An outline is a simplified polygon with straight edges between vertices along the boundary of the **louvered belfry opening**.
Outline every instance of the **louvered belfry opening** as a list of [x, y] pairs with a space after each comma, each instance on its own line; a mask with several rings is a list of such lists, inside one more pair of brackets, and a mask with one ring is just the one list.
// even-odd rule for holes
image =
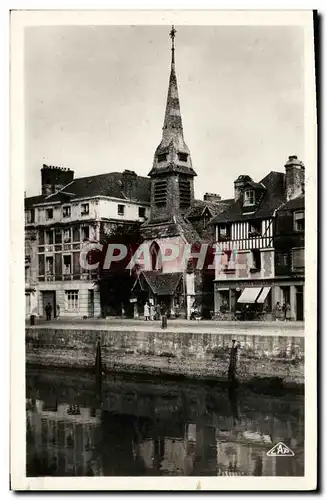
[[167, 195], [167, 181], [166, 179], [156, 180], [154, 187], [154, 201], [156, 206], [159, 207], [163, 207], [166, 205]]
[[181, 177], [179, 180], [179, 189], [180, 207], [187, 207], [191, 205], [191, 183], [189, 179], [184, 177], [185, 178]]

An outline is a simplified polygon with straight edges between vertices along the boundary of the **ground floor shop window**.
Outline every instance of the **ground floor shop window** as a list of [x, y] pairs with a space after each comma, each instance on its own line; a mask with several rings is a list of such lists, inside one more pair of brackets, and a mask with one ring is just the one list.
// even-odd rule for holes
[[79, 307], [78, 300], [78, 291], [76, 290], [70, 290], [65, 292], [65, 310], [72, 312], [74, 312], [78, 311]]
[[222, 313], [226, 313], [228, 312], [230, 308], [229, 297], [229, 290], [222, 290], [219, 292], [220, 296], [220, 312]]

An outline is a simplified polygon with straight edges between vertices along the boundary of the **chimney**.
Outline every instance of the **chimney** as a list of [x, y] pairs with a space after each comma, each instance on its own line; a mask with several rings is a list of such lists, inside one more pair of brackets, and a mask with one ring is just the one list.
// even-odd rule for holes
[[246, 175], [239, 175], [239, 176], [234, 182], [234, 197], [235, 201], [240, 200], [242, 195], [243, 189], [244, 187], [247, 182], [252, 182], [252, 178], [250, 176]]
[[303, 162], [299, 160], [297, 156], [291, 155], [285, 165], [286, 176], [285, 177], [285, 185], [286, 197], [287, 201], [291, 200], [299, 196], [304, 193], [305, 172], [305, 168]]
[[213, 193], [205, 193], [203, 197], [203, 199], [204, 201], [217, 202], [221, 200], [221, 196], [219, 194]]
[[122, 175], [123, 181], [123, 189], [126, 196], [130, 199], [132, 198], [134, 193], [135, 193], [136, 187], [137, 174], [133, 171], [129, 170], [124, 170]]
[[41, 177], [42, 195], [48, 195], [56, 192], [61, 189], [66, 185], [70, 183], [74, 178], [74, 172], [67, 168], [56, 167], [43, 164], [41, 171]]

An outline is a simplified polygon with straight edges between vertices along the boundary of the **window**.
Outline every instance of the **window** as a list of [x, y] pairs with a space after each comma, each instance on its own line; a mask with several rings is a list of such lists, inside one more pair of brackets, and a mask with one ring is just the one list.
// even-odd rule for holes
[[254, 191], [252, 190], [246, 190], [244, 193], [244, 198], [243, 205], [246, 206], [254, 205], [255, 199]]
[[55, 244], [61, 244], [62, 242], [62, 234], [61, 229], [57, 228], [55, 230]]
[[63, 270], [64, 274], [71, 274], [71, 255], [64, 255], [63, 258]]
[[294, 248], [292, 251], [292, 267], [293, 271], [301, 271], [304, 269], [305, 261], [304, 248]]
[[261, 220], [257, 220], [259, 221], [253, 221], [249, 223], [249, 231], [248, 236], [251, 237], [261, 236]]
[[53, 243], [53, 231], [51, 230], [47, 230], [45, 233], [45, 239], [46, 245], [52, 245]]
[[80, 227], [78, 226], [74, 226], [73, 229], [73, 242], [79, 242], [80, 240]]
[[253, 263], [252, 268], [253, 270], [257, 271], [261, 269], [261, 259], [260, 250], [258, 249], [253, 249], [252, 251], [251, 249], [252, 255], [252, 259]]
[[297, 211], [299, 212], [294, 212], [294, 230], [298, 232], [303, 232], [305, 228], [305, 220], [304, 211]]
[[276, 255], [276, 265], [279, 267], [288, 267], [289, 259], [289, 257], [288, 252], [277, 252]]
[[53, 275], [53, 257], [51, 256], [47, 257], [46, 258], [46, 274], [49, 275]]
[[178, 157], [179, 161], [185, 162], [187, 161], [187, 157], [188, 157], [187, 153], [178, 153]]
[[203, 215], [203, 227], [205, 230], [207, 226], [210, 219], [211, 218], [209, 213], [207, 209]]
[[79, 310], [78, 297], [78, 291], [76, 290], [68, 290], [70, 291], [65, 291], [65, 310], [73, 312], [77, 312]]
[[83, 203], [85, 204], [81, 204], [81, 215], [88, 215], [89, 213], [89, 203]]
[[25, 224], [30, 224], [35, 222], [35, 209], [32, 209], [25, 212]]
[[82, 238], [83, 242], [84, 240], [88, 240], [89, 238], [89, 226], [83, 226], [82, 229]]
[[230, 271], [230, 272], [234, 272], [235, 266], [235, 256], [231, 250], [225, 250], [222, 256], [222, 262], [221, 260], [222, 265], [224, 268], [225, 272]]
[[226, 239], [230, 239], [230, 229], [231, 229], [230, 225], [224, 224], [223, 224], [218, 227], [219, 232], [219, 239], [225, 240]]
[[71, 215], [71, 206], [64, 206], [63, 209], [63, 217], [66, 218], [70, 217]]
[[139, 218], [145, 218], [146, 214], [146, 211], [145, 207], [140, 207], [139, 206], [138, 211]]
[[158, 154], [157, 158], [159, 163], [162, 162], [166, 161], [167, 157], [167, 154], [165, 153], [161, 153], [159, 154]]
[[160, 180], [155, 183], [154, 188], [154, 201], [156, 206], [158, 207], [162, 207], [166, 206], [167, 190], [167, 181], [165, 180]]
[[70, 243], [71, 241], [71, 230], [69, 227], [68, 229], [64, 229], [63, 234], [63, 239], [64, 243]]
[[154, 241], [151, 245], [150, 250], [151, 265], [152, 265], [151, 269], [154, 270], [162, 270], [162, 257], [161, 250], [157, 242]]
[[26, 266], [25, 269], [25, 282], [28, 282], [29, 280], [30, 271], [30, 267]]
[[118, 215], [123, 216], [124, 216], [125, 210], [125, 205], [119, 204], [118, 205]]
[[46, 208], [46, 220], [54, 219], [53, 218], [53, 210], [52, 208], [48, 208], [47, 210]]

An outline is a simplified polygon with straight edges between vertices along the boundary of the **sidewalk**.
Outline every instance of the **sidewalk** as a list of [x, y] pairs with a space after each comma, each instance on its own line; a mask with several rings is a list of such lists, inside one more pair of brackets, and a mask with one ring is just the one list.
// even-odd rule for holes
[[[145, 321], [142, 319], [124, 319], [112, 317], [105, 319], [99, 319], [89, 318], [84, 320], [79, 317], [70, 319], [62, 318], [58, 320], [47, 321], [42, 319], [36, 319], [34, 328], [44, 328], [44, 327], [63, 330], [74, 329], [102, 330], [134, 332], [176, 332], [220, 334], [257, 335], [280, 336], [304, 336], [304, 322], [268, 322], [254, 321], [250, 322], [240, 321], [218, 321], [208, 320], [194, 321], [182, 319], [169, 319], [167, 329], [161, 330], [161, 321]], [[26, 326], [30, 326], [27, 319]]]

